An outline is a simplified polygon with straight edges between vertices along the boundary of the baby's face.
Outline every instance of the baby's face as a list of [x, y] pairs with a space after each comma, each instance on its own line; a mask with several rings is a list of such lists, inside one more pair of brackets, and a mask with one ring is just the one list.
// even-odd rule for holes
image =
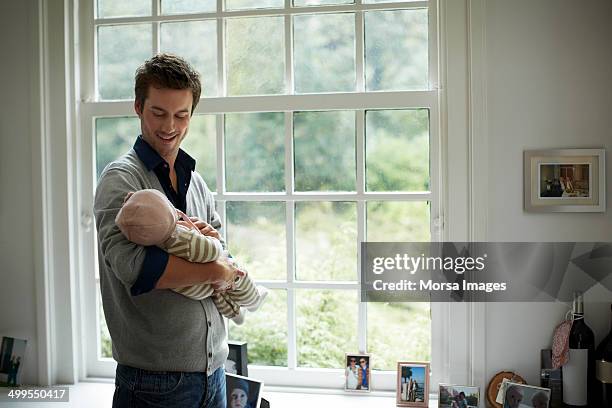
[[543, 398], [539, 397], [535, 397], [532, 401], [533, 408], [547, 408], [547, 401]]
[[506, 399], [507, 405], [511, 408], [518, 408], [519, 405], [522, 400], [522, 395], [519, 390], [513, 387], [508, 389], [506, 393]]

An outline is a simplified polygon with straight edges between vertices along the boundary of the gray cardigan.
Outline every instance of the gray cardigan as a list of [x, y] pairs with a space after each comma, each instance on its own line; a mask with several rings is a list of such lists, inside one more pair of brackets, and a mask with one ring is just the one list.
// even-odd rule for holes
[[[141, 271], [145, 255], [144, 247], [132, 243], [126, 239], [115, 224], [115, 219], [127, 192], [153, 188], [163, 192], [163, 188], [153, 171], [148, 171], [132, 148], [128, 153], [106, 167], [101, 175], [96, 191], [94, 209], [98, 234], [98, 254], [102, 300], [107, 324], [112, 340], [113, 357], [118, 363], [138, 368], [157, 371], [207, 372], [209, 376], [226, 361], [228, 350], [224, 321], [210, 298], [199, 301], [191, 299], [170, 290], [154, 290], [137, 296], [131, 296], [130, 289]], [[187, 194], [187, 214], [199, 217], [218, 229], [222, 225], [215, 210], [213, 197], [201, 176], [194, 171]]]

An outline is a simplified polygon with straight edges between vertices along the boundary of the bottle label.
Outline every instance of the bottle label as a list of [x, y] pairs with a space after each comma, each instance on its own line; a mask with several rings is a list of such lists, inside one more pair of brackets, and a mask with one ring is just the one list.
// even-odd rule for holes
[[568, 405], [587, 406], [587, 393], [588, 353], [588, 349], [569, 349], [569, 361], [563, 367], [563, 402]]
[[596, 377], [600, 382], [608, 384], [612, 384], [612, 362], [601, 360], [596, 360]]

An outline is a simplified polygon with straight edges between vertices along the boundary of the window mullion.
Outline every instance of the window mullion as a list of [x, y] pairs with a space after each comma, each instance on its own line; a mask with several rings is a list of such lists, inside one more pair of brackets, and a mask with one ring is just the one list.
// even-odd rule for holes
[[355, 14], [355, 40], [356, 84], [357, 92], [363, 92], [365, 88], [364, 81], [365, 83], [364, 62], [365, 57], [364, 50], [364, 11], [357, 11]]
[[356, 187], [357, 195], [360, 196], [364, 195], [365, 191], [365, 110], [357, 110], [355, 113], [355, 122], [356, 138], [355, 142], [356, 156]]
[[[285, 41], [285, 93], [290, 94], [294, 94], [294, 86], [293, 63], [293, 28], [292, 24], [293, 22], [292, 15], [286, 14], [284, 17]], [[286, 8], [290, 7], [291, 0], [285, 0], [285, 6]]]
[[[358, 301], [358, 341], [359, 351], [363, 353], [367, 352], [367, 303], [361, 301], [361, 290], [357, 291]], [[366, 241], [366, 201], [357, 201], [357, 247], [358, 259], [361, 259], [361, 242]], [[357, 272], [358, 274], [358, 282], [361, 282], [361, 268], [359, 267]]]
[[[226, 71], [225, 67], [226, 63], [225, 52], [225, 19], [219, 16], [216, 20], [217, 24], [217, 92], [219, 96], [226, 96]], [[223, 0], [217, 0], [217, 12], [221, 13], [223, 4]]]
[[[288, 328], [287, 361], [289, 369], [295, 369], [297, 365], [297, 344], [296, 311], [295, 288], [287, 288], [287, 314]], [[287, 255], [287, 282], [290, 284], [294, 282], [295, 278], [295, 206], [293, 201], [289, 200], [286, 203], [286, 233], [287, 241], [286, 245]]]
[[225, 147], [224, 143], [225, 137], [224, 131], [225, 115], [221, 114], [216, 115], [216, 148], [217, 164], [216, 185], [217, 199], [224, 196], [226, 191], [225, 180], [225, 152], [224, 154]]
[[[152, 54], [155, 55], [159, 53], [160, 49], [160, 33], [159, 35], [160, 28], [160, 22], [152, 22]], [[159, 0], [152, 0], [152, 15], [155, 17], [159, 16], [160, 12], [159, 5], [160, 7]]]

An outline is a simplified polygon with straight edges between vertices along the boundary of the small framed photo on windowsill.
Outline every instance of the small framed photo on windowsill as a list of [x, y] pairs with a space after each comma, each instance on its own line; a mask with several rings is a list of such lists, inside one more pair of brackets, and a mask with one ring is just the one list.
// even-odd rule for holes
[[371, 378], [370, 359], [370, 355], [366, 354], [348, 354], [347, 352], [345, 360], [345, 391], [364, 392], [369, 392], [371, 389]]
[[526, 211], [533, 212], [605, 212], [605, 149], [566, 149], [564, 150], [530, 150], [524, 152], [524, 207]]
[[20, 376], [24, 362], [27, 340], [10, 337], [0, 337], [0, 387], [18, 387], [20, 384]]
[[229, 353], [225, 365], [225, 370], [227, 373], [239, 375], [244, 376], [248, 376], [248, 361], [247, 342], [243, 341], [228, 341]]
[[504, 385], [503, 408], [549, 408], [550, 396], [551, 389], [510, 382], [506, 382]]
[[429, 385], [429, 363], [417, 362], [398, 362], [397, 371], [397, 383], [396, 402], [398, 407], [428, 407]]
[[452, 385], [440, 384], [439, 389], [439, 400], [438, 404], [439, 408], [478, 408], [480, 399], [479, 387], [474, 386]]
[[[261, 398], [261, 394], [263, 386], [263, 382], [252, 378], [226, 373], [226, 386], [227, 406], [233, 408], [237, 407], [244, 408], [261, 408], [262, 399]], [[269, 405], [266, 400], [266, 405], [269, 406]]]

